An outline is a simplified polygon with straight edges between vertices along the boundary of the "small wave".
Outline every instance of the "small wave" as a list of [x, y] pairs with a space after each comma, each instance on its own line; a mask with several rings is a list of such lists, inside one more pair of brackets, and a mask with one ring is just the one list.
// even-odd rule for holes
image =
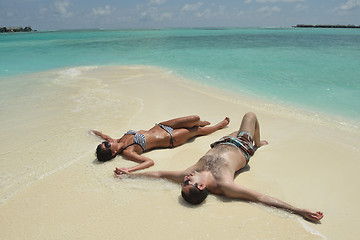
[[85, 72], [95, 69], [97, 69], [97, 66], [87, 66], [83, 67], [78, 67], [63, 69], [59, 71], [58, 72], [60, 78], [75, 78], [81, 75]]
[[68, 78], [68, 77], [72, 78], [79, 77], [77, 76], [81, 75], [81, 71], [79, 69], [75, 68], [69, 68], [71, 69], [67, 69], [59, 71], [59, 74], [61, 78]]
[[292, 219], [296, 219], [297, 221], [304, 229], [305, 230], [311, 234], [314, 235], [318, 236], [325, 240], [327, 240], [327, 237], [322, 234], [318, 231], [313, 228], [305, 222], [302, 217], [298, 216], [294, 214], [274, 207], [270, 207], [262, 204], [256, 203], [251, 203], [255, 206], [259, 207], [264, 210], [272, 214], [275, 214], [280, 217]]
[[[60, 166], [42, 174], [38, 176], [33, 177], [32, 180], [28, 180], [28, 182], [24, 184], [18, 189], [11, 193], [0, 197], [0, 205], [5, 203], [8, 200], [18, 193], [25, 189], [31, 185], [46, 178], [47, 177], [56, 173], [61, 170], [63, 170], [69, 167], [80, 160], [84, 157], [88, 155], [92, 154], [92, 151], [89, 151], [76, 158], [71, 161], [67, 162]], [[27, 175], [31, 175], [35, 173], [32, 172]]]
[[325, 240], [327, 240], [327, 237], [322, 234], [316, 230], [314, 229], [302, 220], [300, 219], [296, 220], [299, 222], [306, 231], [312, 234], [320, 237]]

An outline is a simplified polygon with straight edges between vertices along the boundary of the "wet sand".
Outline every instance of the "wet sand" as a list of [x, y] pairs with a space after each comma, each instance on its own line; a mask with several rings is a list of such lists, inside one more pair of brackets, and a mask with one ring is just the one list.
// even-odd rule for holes
[[[116, 66], [63, 69], [24, 76], [11, 81], [25, 82], [36, 79], [37, 85], [19, 84], [18, 88], [27, 89], [29, 93], [7, 98], [1, 102], [2, 148], [0, 159], [1, 164], [0, 213], [1, 234], [3, 239], [169, 239], [279, 239], [356, 239], [360, 232], [358, 216], [360, 212], [359, 175], [360, 137], [359, 130], [330, 122], [318, 115], [245, 97], [204, 86], [179, 77], [166, 70], [143, 66], [120, 67]], [[142, 179], [115, 179], [112, 172], [115, 167], [129, 167], [136, 163], [124, 159], [120, 156], [102, 165], [95, 160], [94, 151], [100, 140], [89, 133], [89, 129], [97, 129], [114, 137], [119, 137], [129, 129], [148, 129], [158, 122], [176, 117], [195, 114], [212, 123], [220, 122], [226, 115], [232, 119], [228, 127], [205, 137], [201, 137], [174, 149], [163, 149], [151, 151], [143, 154], [155, 160], [155, 166], [148, 170], [181, 170], [196, 162], [209, 148], [210, 143], [238, 129], [243, 115], [249, 111], [256, 112], [260, 123], [262, 138], [268, 141], [269, 145], [259, 149], [251, 160], [248, 168], [235, 179], [237, 183], [278, 198], [295, 206], [324, 212], [325, 216], [319, 225], [310, 223], [297, 216], [280, 210], [242, 201], [236, 201], [212, 195], [200, 207], [189, 206], [180, 198], [180, 186], [164, 180]]]

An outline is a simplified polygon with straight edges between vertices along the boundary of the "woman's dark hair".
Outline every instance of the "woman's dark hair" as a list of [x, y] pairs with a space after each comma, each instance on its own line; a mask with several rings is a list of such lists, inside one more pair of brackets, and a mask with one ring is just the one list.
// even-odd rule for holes
[[96, 150], [96, 155], [98, 160], [102, 162], [105, 162], [110, 160], [115, 157], [115, 155], [113, 156], [110, 148], [105, 149], [101, 148], [101, 144], [99, 144]]
[[187, 194], [183, 191], [181, 191], [181, 194], [185, 201], [186, 201], [189, 203], [196, 205], [201, 203], [205, 200], [208, 195], [208, 189], [206, 188], [202, 189], [204, 190], [199, 190], [199, 189], [193, 186], [194, 187], [190, 188], [188, 194]]

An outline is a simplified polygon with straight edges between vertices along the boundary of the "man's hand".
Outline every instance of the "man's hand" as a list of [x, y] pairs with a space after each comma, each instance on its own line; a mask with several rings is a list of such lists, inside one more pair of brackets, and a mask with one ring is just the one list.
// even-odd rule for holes
[[317, 222], [321, 220], [323, 217], [324, 216], [322, 212], [318, 211], [319, 212], [312, 212], [308, 210], [304, 210], [306, 209], [302, 210], [299, 214], [304, 217], [304, 218], [313, 222]]
[[129, 175], [131, 174], [129, 170], [126, 168], [117, 168], [116, 166], [116, 169], [114, 171], [115, 176], [117, 177], [121, 177], [123, 175]]

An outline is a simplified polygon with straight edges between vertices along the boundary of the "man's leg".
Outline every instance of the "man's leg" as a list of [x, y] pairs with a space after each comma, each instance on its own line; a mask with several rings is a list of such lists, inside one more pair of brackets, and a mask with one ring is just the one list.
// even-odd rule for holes
[[265, 141], [261, 141], [260, 138], [260, 128], [259, 123], [256, 116], [253, 112], [249, 112], [245, 114], [242, 120], [241, 125], [239, 131], [232, 133], [231, 135], [235, 137], [241, 132], [245, 131], [250, 133], [253, 136], [254, 144], [257, 148], [268, 143]]

